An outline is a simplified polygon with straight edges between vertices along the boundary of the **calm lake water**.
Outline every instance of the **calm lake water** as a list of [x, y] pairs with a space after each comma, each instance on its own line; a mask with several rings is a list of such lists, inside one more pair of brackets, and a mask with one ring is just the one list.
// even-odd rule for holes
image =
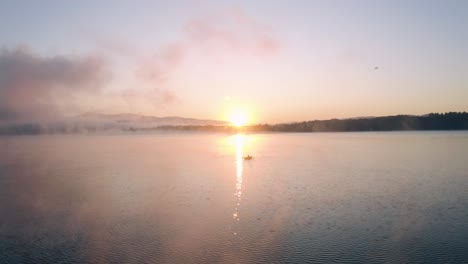
[[[337, 133], [240, 135], [206, 134], [101, 135], [0, 137], [0, 263], [314, 263], [468, 263], [468, 132], [393, 132], [389, 133]], [[244, 161], [241, 157], [252, 154], [254, 160]]]

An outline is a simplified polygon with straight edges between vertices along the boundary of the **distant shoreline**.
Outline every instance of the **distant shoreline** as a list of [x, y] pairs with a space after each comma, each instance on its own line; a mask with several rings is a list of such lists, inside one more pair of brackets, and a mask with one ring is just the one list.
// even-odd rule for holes
[[231, 134], [240, 132], [245, 133], [303, 133], [326, 132], [379, 132], [402, 131], [443, 131], [468, 130], [468, 112], [451, 112], [442, 114], [434, 113], [421, 116], [403, 115], [363, 118], [319, 120], [277, 124], [260, 124], [241, 127], [237, 127], [229, 125], [168, 125], [149, 127], [144, 127], [124, 126], [121, 124], [106, 124], [79, 122], [31, 123], [12, 124], [6, 125], [0, 125], [0, 135], [27, 135], [50, 134], [74, 134], [115, 133], [174, 132], [214, 132]]

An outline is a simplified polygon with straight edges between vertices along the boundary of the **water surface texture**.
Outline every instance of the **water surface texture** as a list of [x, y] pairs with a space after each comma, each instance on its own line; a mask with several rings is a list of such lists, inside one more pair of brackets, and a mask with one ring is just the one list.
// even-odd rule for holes
[[[198, 134], [40, 136], [0, 137], [0, 263], [314, 263], [468, 263], [468, 132], [397, 132], [392, 133], [335, 133], [242, 135]], [[242, 156], [253, 155], [254, 160], [244, 161]]]

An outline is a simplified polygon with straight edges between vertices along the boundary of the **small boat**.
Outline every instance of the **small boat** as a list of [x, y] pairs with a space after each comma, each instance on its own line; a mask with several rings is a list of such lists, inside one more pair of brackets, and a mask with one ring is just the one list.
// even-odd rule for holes
[[249, 155], [248, 156], [244, 156], [243, 159], [246, 160], [252, 160], [253, 158], [253, 156]]

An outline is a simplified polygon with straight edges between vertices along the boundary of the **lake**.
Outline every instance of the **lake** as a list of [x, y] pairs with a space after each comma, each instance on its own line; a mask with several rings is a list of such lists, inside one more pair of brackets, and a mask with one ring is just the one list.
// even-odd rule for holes
[[[0, 263], [314, 263], [468, 263], [468, 132], [386, 132], [382, 133], [332, 133], [231, 135], [194, 133], [115, 135], [67, 135], [0, 137]], [[245, 155], [253, 155], [253, 160], [242, 160]]]

